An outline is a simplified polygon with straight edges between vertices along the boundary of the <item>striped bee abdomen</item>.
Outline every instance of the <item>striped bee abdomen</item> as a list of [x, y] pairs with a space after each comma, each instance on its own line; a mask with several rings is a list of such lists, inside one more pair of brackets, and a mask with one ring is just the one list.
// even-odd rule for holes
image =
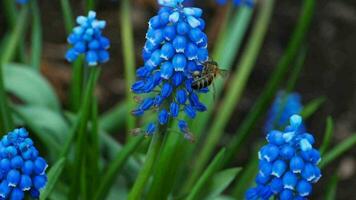
[[194, 80], [192, 84], [192, 88], [195, 90], [199, 90], [207, 87], [211, 85], [214, 79], [215, 75], [213, 74], [208, 74], [208, 75], [201, 77], [198, 79]]

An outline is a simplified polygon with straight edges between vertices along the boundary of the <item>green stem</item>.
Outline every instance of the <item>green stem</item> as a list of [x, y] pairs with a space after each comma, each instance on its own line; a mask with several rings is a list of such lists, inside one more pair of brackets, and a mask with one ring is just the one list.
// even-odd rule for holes
[[153, 137], [148, 151], [146, 155], [146, 160], [128, 196], [128, 200], [138, 200], [142, 198], [142, 194], [147, 183], [149, 179], [153, 172], [154, 166], [159, 156], [159, 153], [162, 146], [163, 140], [163, 136], [168, 133], [166, 131], [167, 127], [165, 126], [161, 126], [159, 131], [155, 133]]
[[[81, 169], [85, 160], [85, 149], [89, 147], [86, 146], [87, 142], [87, 134], [86, 136], [88, 122], [90, 113], [90, 106], [92, 102], [93, 95], [97, 80], [99, 76], [100, 72], [100, 67], [93, 67], [90, 71], [89, 79], [85, 89], [85, 93], [80, 110], [80, 116], [78, 129], [76, 132], [77, 139], [76, 148], [76, 157], [75, 162], [76, 160], [75, 167], [73, 173], [73, 180], [71, 190], [69, 195], [70, 199], [74, 199], [78, 194], [85, 195], [86, 193], [86, 188], [83, 184], [79, 184], [82, 177], [81, 174]], [[78, 187], [82, 185], [84, 187]], [[78, 188], [80, 188], [80, 193], [78, 189]]]
[[91, 10], [95, 9], [96, 3], [96, 1], [94, 0], [86, 0], [86, 10], [87, 12]]
[[116, 158], [113, 160], [103, 176], [98, 189], [95, 194], [94, 199], [94, 200], [98, 200], [105, 199], [109, 193], [109, 191], [111, 188], [120, 171], [123, 167], [131, 154], [137, 149], [142, 142], [144, 138], [143, 135], [134, 138], [126, 145], [123, 148], [118, 154]]
[[12, 28], [16, 25], [17, 11], [15, 3], [15, 1], [11, 0], [2, 0], [2, 2], [3, 8], [1, 9], [3, 13], [4, 13], [7, 20], [8, 25], [11, 29]]
[[31, 50], [32, 50], [31, 62], [31, 66], [39, 71], [40, 67], [42, 50], [42, 29], [40, 15], [40, 11], [38, 7], [38, 3], [37, 0], [33, 0], [32, 3], [32, 16], [33, 14], [32, 21], [33, 21], [32, 26], [32, 46]]
[[74, 20], [71, 7], [70, 8], [70, 4], [68, 0], [61, 0], [61, 7], [63, 15], [65, 28], [67, 33], [67, 34], [71, 33], [72, 29], [74, 26]]
[[356, 147], [356, 133], [354, 133], [354, 134], [340, 143], [335, 147], [326, 153], [325, 154], [322, 158], [322, 160], [320, 164], [320, 168], [323, 168], [327, 166], [327, 165], [335, 160], [345, 152], [350, 149], [354, 147]]
[[315, 0], [305, 0], [303, 6], [300, 18], [291, 38], [292, 38], [288, 45], [287, 49], [281, 59], [277, 65], [276, 69], [272, 76], [268, 82], [265, 88], [250, 112], [236, 132], [228, 146], [226, 163], [233, 160], [240, 147], [243, 142], [248, 136], [256, 122], [261, 117], [263, 112], [267, 110], [269, 104], [272, 100], [278, 88], [286, 73], [288, 72], [290, 64], [293, 62], [300, 49], [301, 45], [305, 38], [306, 33], [309, 29], [314, 11], [315, 4]]
[[258, 16], [256, 24], [254, 28], [247, 48], [243, 55], [241, 62], [239, 63], [236, 71], [228, 89], [226, 95], [222, 101], [221, 106], [217, 115], [213, 121], [214, 122], [208, 132], [206, 142], [202, 145], [202, 149], [197, 157], [197, 160], [194, 166], [194, 170], [187, 183], [186, 188], [190, 188], [195, 181], [200, 175], [215, 148], [224, 132], [224, 129], [234, 111], [236, 105], [240, 99], [250, 74], [254, 66], [264, 40], [273, 11], [274, 4], [274, 0], [265, 1], [261, 8], [262, 8]]
[[[135, 78], [135, 64], [134, 45], [133, 30], [131, 16], [131, 9], [130, 0], [122, 0], [120, 12], [121, 26], [121, 31], [123, 55], [124, 61], [126, 92], [126, 99], [128, 110], [132, 110], [134, 107], [133, 94], [131, 91], [131, 86], [134, 82]], [[135, 128], [135, 118], [131, 115], [127, 115], [126, 118], [127, 132]], [[129, 138], [129, 134], [128, 136], [127, 138]]]

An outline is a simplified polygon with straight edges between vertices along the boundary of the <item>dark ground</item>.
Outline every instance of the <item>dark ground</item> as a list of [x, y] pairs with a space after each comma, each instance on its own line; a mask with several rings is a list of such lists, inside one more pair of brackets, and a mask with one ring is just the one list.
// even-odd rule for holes
[[[324, 129], [326, 117], [330, 115], [334, 118], [335, 128], [334, 144], [351, 135], [356, 129], [356, 62], [354, 58], [356, 51], [356, 1], [350, 0], [339, 1], [325, 0], [318, 0], [316, 13], [308, 39], [308, 53], [304, 68], [297, 84], [296, 91], [300, 92], [303, 97], [303, 104], [323, 95], [327, 98], [326, 102], [320, 110], [307, 122], [310, 132], [315, 133], [320, 143]], [[236, 109], [236, 113], [227, 129], [228, 133], [236, 130], [236, 124], [249, 110], [260, 93], [270, 74], [285, 48], [298, 16], [301, 2], [289, 0], [287, 1], [277, 0], [273, 18], [268, 34], [254, 70], [250, 78], [248, 87], [244, 94], [240, 104]], [[65, 34], [60, 9], [59, 1], [41, 1], [41, 6], [44, 34], [44, 48], [42, 70], [55, 86], [60, 97], [65, 103], [70, 76], [70, 66], [64, 61], [63, 56], [66, 49]], [[100, 3], [98, 11], [99, 18], [107, 20], [108, 24], [105, 34], [111, 39], [112, 45], [110, 50], [112, 59], [105, 65], [100, 86], [98, 90], [102, 110], [106, 110], [114, 105], [124, 97], [124, 86], [118, 11], [119, 4], [113, 0], [105, 0]], [[337, 200], [356, 200], [354, 188], [356, 188], [356, 149], [354, 149], [325, 170], [325, 175], [321, 182], [317, 184], [315, 193], [312, 199], [323, 200], [323, 194], [326, 188], [326, 182], [330, 177], [331, 172], [339, 171], [341, 181], [338, 187]], [[134, 4], [133, 21], [134, 26], [137, 63], [141, 65], [140, 54], [143, 45], [145, 32], [147, 27], [147, 20], [154, 12], [153, 1], [136, 0]], [[210, 11], [205, 13], [209, 19], [208, 24], [213, 21], [217, 13], [212, 4], [199, 3]], [[75, 9], [75, 16], [83, 13], [82, 6], [79, 1], [72, 1]], [[0, 18], [0, 33], [4, 32], [3, 19]], [[258, 133], [255, 137], [261, 137]], [[257, 139], [252, 137], [251, 141]], [[256, 129], [256, 133], [260, 130]]]

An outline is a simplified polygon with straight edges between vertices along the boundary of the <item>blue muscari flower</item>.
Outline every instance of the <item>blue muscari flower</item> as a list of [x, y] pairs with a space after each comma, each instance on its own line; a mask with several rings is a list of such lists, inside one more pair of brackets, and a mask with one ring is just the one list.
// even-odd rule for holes
[[[279, 91], [267, 115], [267, 119], [265, 123], [264, 130], [266, 134], [275, 129], [279, 130], [283, 130], [287, 124], [290, 117], [295, 114], [301, 114], [301, 113], [303, 106], [301, 102], [301, 98], [299, 94], [297, 93], [289, 93], [287, 94], [283, 91]], [[305, 130], [304, 125], [302, 125], [301, 130], [303, 131]]]
[[0, 144], [0, 199], [7, 199], [20, 200], [24, 199], [26, 192], [33, 198], [39, 198], [40, 190], [44, 188], [47, 182], [47, 176], [45, 172], [48, 165], [44, 158], [40, 157], [38, 151], [34, 145], [33, 141], [29, 138], [28, 132], [23, 127], [15, 130], [2, 137]]
[[[138, 107], [131, 113], [136, 116], [141, 116], [145, 111], [150, 110], [157, 112], [157, 122], [149, 125], [146, 130], [147, 135], [153, 134], [156, 130], [157, 124], [164, 125], [168, 123], [171, 119], [177, 119], [179, 129], [187, 139], [192, 139], [187, 122], [178, 118], [180, 112], [184, 113], [191, 119], [195, 118], [197, 112], [205, 111], [206, 107], [200, 102], [196, 91], [191, 88], [193, 80], [192, 72], [197, 71], [202, 71], [204, 62], [209, 58], [207, 47], [207, 37], [204, 31], [205, 25], [204, 21], [201, 17], [203, 12], [200, 8], [183, 6], [183, 0], [158, 0], [158, 3], [162, 6], [156, 16], [152, 17], [149, 21], [149, 27], [146, 36], [146, 42], [142, 52], [142, 56], [144, 61], [144, 65], [138, 68], [136, 72], [138, 79], [131, 87], [132, 91], [137, 94], [149, 94], [140, 103]], [[205, 92], [208, 89], [204, 88]]]
[[255, 181], [257, 186], [248, 190], [246, 193], [246, 200], [270, 199], [273, 195], [277, 199], [284, 200], [305, 199], [312, 193], [312, 184], [315, 184], [321, 177], [321, 172], [318, 164], [321, 160], [319, 151], [313, 148], [314, 141], [314, 137], [310, 134], [300, 130], [302, 125], [302, 117], [298, 115], [292, 115], [289, 119], [290, 123], [285, 129], [284, 131], [274, 130], [270, 131], [266, 137], [268, 143], [261, 148], [259, 152], [259, 172], [256, 177]]
[[22, 5], [27, 4], [29, 0], [16, 0], [17, 3]]
[[79, 25], [73, 28], [73, 32], [69, 35], [67, 39], [68, 43], [72, 46], [67, 52], [65, 56], [69, 62], [74, 62], [81, 54], [85, 55], [86, 62], [90, 66], [96, 66], [103, 63], [108, 62], [109, 58], [108, 48], [110, 47], [110, 40], [101, 34], [106, 25], [106, 21], [98, 20], [96, 18], [96, 12], [92, 11], [89, 11], [88, 16], [79, 16], [76, 20]]

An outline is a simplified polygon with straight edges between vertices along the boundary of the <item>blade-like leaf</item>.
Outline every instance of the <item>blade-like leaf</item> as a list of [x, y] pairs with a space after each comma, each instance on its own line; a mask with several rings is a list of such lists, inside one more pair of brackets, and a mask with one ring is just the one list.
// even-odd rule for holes
[[301, 114], [302, 115], [304, 119], [306, 119], [308, 118], [316, 112], [325, 101], [325, 99], [324, 97], [320, 97], [315, 99], [310, 102], [305, 106], [304, 107]]
[[204, 187], [213, 175], [221, 166], [223, 162], [224, 156], [226, 150], [224, 149], [222, 149], [215, 157], [213, 160], [200, 177], [196, 183], [193, 187], [190, 193], [187, 198], [187, 200], [194, 200], [199, 199], [199, 195], [200, 195], [204, 188]]
[[337, 175], [335, 173], [330, 179], [328, 182], [326, 191], [325, 196], [325, 200], [336, 200], [336, 195], [338, 183], [339, 180]]
[[326, 123], [326, 127], [323, 140], [322, 144], [320, 148], [320, 153], [323, 155], [326, 151], [328, 148], [332, 138], [334, 130], [333, 129], [333, 120], [331, 116], [330, 115], [327, 119]]
[[50, 85], [46, 79], [45, 79], [38, 73], [30, 67], [24, 65], [11, 63], [4, 66], [4, 77], [5, 89], [27, 104], [36, 105], [45, 107], [50, 108], [54, 110], [60, 110], [60, 105], [58, 100], [53, 89]]
[[45, 200], [50, 194], [54, 188], [57, 181], [65, 165], [65, 158], [63, 158], [59, 159], [49, 170], [48, 175], [48, 181], [45, 189], [41, 192], [40, 199], [41, 200]]
[[238, 173], [242, 170], [242, 168], [236, 167], [237, 168], [227, 169], [220, 172], [219, 172], [213, 176], [210, 184], [208, 189], [207, 189], [209, 192], [206, 198], [209, 199], [216, 199], [216, 197], [220, 195], [231, 183], [236, 177]]

